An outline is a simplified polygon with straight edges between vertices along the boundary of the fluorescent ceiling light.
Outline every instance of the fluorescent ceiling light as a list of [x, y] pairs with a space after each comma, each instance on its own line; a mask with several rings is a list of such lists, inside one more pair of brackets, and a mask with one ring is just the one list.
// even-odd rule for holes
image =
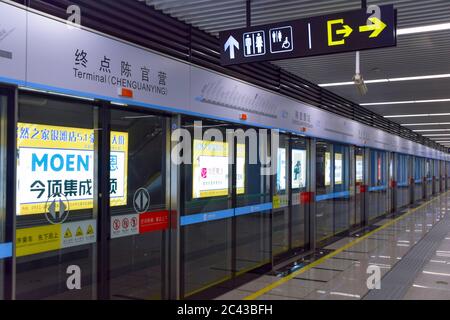
[[450, 122], [437, 122], [433, 123], [408, 123], [400, 124], [403, 126], [426, 126], [443, 125], [450, 125]]
[[[393, 82], [411, 81], [420, 80], [424, 80], [437, 79], [450, 78], [450, 74], [437, 74], [435, 75], [414, 76], [410, 77], [392, 78], [385, 79], [365, 80], [366, 85], [367, 84], [382, 83]], [[335, 82], [337, 83], [332, 83], [320, 84], [318, 85], [322, 87], [343, 86], [350, 85], [354, 85], [354, 82]]]
[[370, 106], [389, 105], [408, 104], [430, 103], [446, 102], [450, 102], [450, 99], [448, 98], [444, 99], [440, 99], [420, 100], [400, 101], [384, 102], [364, 103], [359, 104], [362, 106]]
[[[335, 83], [331, 83], [323, 84], [319, 84], [319, 86], [324, 87], [339, 86], [352, 85], [356, 84], [353, 82], [339, 82]], [[364, 80], [364, 83], [368, 84], [379, 83], [384, 83], [389, 82], [389, 79], [378, 79], [374, 80]]]
[[411, 130], [414, 132], [446, 132], [450, 131], [450, 129], [423, 129], [419, 130]]
[[397, 30], [397, 35], [403, 35], [419, 33], [429, 32], [446, 30], [450, 30], [450, 23], [444, 23], [440, 24], [431, 25], [416, 27], [404, 28]]
[[446, 136], [450, 136], [450, 134], [427, 134], [422, 136], [427, 137], [435, 137]]
[[383, 116], [386, 118], [391, 118], [416, 117], [424, 117], [441, 116], [450, 116], [450, 113], [435, 113], [433, 114], [411, 114], [395, 115]]

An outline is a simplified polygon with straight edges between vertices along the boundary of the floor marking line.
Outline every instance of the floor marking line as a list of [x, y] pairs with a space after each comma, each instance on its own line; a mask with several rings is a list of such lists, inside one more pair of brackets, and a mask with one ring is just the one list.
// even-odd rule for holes
[[406, 213], [399, 217], [394, 219], [379, 227], [371, 231], [359, 238], [349, 243], [334, 251], [329, 254], [322, 257], [301, 269], [298, 270], [265, 287], [246, 297], [242, 300], [253, 300], [274, 289], [294, 278], [299, 275], [321, 264], [331, 258], [344, 251], [365, 240], [372, 235], [384, 229], [409, 216], [413, 213], [426, 206], [439, 199], [443, 196], [450, 192], [450, 191], [446, 191], [446, 192], [438, 196], [433, 199], [426, 202], [417, 207], [410, 210]]

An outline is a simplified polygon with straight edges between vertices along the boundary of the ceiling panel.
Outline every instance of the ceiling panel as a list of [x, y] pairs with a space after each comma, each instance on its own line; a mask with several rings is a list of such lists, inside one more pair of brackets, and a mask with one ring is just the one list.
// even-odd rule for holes
[[[441, 74], [450, 74], [450, 30], [398, 36], [398, 47], [365, 51], [361, 52], [361, 70], [365, 80]], [[246, 0], [145, 0], [147, 4], [172, 16], [217, 36], [218, 31], [246, 27]], [[362, 98], [353, 86], [331, 87], [326, 88], [357, 103], [414, 100], [423, 100], [443, 98], [450, 98], [450, 79], [398, 82], [379, 84], [368, 84], [369, 93]], [[252, 0], [252, 25], [257, 25], [307, 17], [360, 8], [361, 0]], [[273, 63], [292, 73], [318, 84], [336, 82], [351, 81], [355, 71], [355, 53], [344, 53], [334, 55], [277, 61]], [[398, 29], [444, 23], [450, 23], [450, 0], [368, 0], [368, 4], [393, 4], [398, 10]], [[393, 105], [366, 107], [382, 115], [450, 112], [450, 103], [428, 103], [424, 104]], [[399, 123], [418, 122], [450, 122], [450, 116], [439, 117], [389, 118]], [[439, 128], [450, 128], [450, 125], [444, 125]]]

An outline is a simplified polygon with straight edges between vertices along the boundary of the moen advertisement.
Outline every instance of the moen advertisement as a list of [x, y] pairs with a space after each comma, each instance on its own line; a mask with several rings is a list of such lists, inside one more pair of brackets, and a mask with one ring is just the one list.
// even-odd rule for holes
[[302, 188], [306, 187], [306, 150], [302, 150], [294, 149], [292, 151], [292, 188], [295, 189]]
[[[56, 195], [61, 195], [67, 199], [70, 211], [93, 208], [94, 182], [94, 131], [90, 129], [43, 125], [23, 123], [18, 123], [18, 152], [17, 215], [43, 214], [47, 211], [46, 205], [48, 200]], [[128, 132], [111, 132], [110, 183], [111, 206], [126, 205], [127, 201]]]
[[[228, 179], [229, 173], [228, 168], [228, 143], [224, 142], [198, 140], [194, 139], [193, 164], [193, 198], [201, 198], [228, 195]], [[245, 144], [237, 144], [236, 179], [237, 194], [243, 194], [245, 191]]]

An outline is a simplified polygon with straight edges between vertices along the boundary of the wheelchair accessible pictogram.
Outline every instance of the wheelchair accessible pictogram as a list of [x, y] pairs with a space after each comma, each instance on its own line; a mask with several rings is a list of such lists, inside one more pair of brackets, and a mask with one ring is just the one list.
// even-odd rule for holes
[[271, 53], [280, 53], [293, 51], [293, 32], [291, 26], [284, 26], [286, 27], [275, 28], [270, 30], [270, 47]]

